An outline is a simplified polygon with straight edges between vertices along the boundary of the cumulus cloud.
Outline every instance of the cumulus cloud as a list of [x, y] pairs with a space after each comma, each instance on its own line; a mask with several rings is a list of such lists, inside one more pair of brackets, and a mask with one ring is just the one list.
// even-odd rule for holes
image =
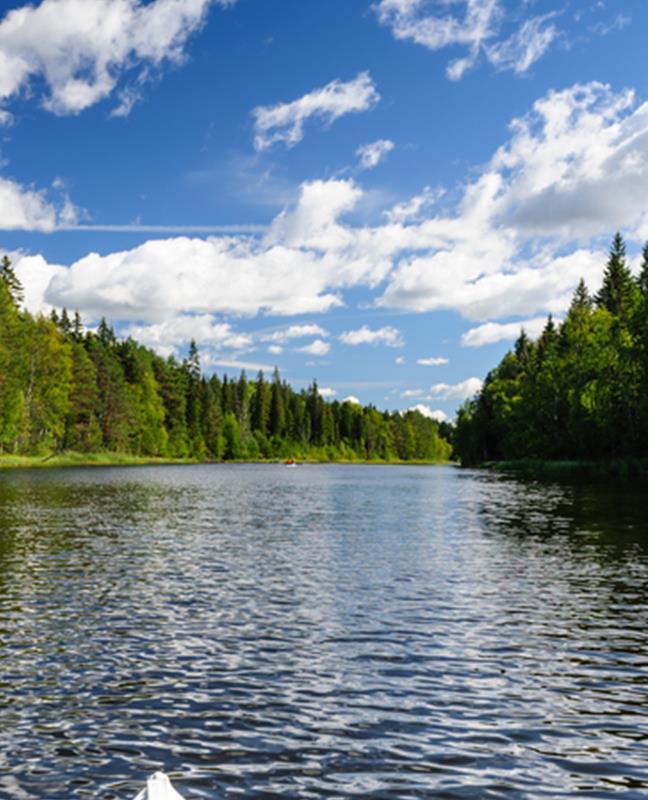
[[339, 337], [340, 341], [347, 345], [376, 344], [383, 344], [389, 347], [403, 347], [404, 343], [401, 332], [397, 329], [390, 326], [386, 326], [382, 328], [373, 330], [364, 324], [361, 328], [344, 332]]
[[[123, 76], [136, 70], [134, 81], [141, 83], [148, 72], [166, 61], [178, 63], [182, 60], [187, 39], [203, 22], [212, 0], [155, 0], [147, 3], [140, 0], [44, 0], [38, 6], [26, 5], [10, 10], [0, 23], [0, 99], [8, 101], [22, 91], [42, 84], [46, 90], [42, 105], [56, 114], [76, 114], [113, 94]], [[130, 102], [122, 95], [120, 106], [125, 111]]]
[[399, 224], [421, 220], [429, 211], [432, 206], [445, 194], [445, 190], [441, 187], [433, 188], [429, 186], [425, 186], [422, 192], [406, 201], [395, 205], [393, 208], [384, 212], [389, 222]]
[[436, 420], [438, 422], [443, 422], [448, 420], [447, 414], [441, 410], [434, 410], [428, 405], [420, 403], [407, 409], [407, 411], [417, 411], [425, 417]]
[[501, 323], [489, 322], [472, 328], [462, 335], [461, 344], [465, 347], [478, 347], [503, 341], [513, 341], [518, 338], [522, 329], [532, 338], [539, 336], [546, 324], [546, 317], [537, 317], [522, 321], [507, 323]]
[[507, 187], [500, 200], [508, 222], [527, 235], [559, 235], [565, 238], [589, 237], [621, 224], [640, 233], [648, 231], [648, 212], [645, 205], [645, 188], [648, 177], [648, 103], [637, 104], [635, 93], [630, 90], [615, 92], [607, 85], [594, 82], [549, 93], [534, 103], [531, 113], [512, 121], [512, 138], [496, 152], [491, 166], [506, 178]]
[[[488, 61], [501, 69], [510, 69], [519, 74], [526, 72], [533, 63], [543, 55], [558, 34], [556, 27], [549, 21], [551, 14], [525, 20], [512, 34], [507, 35], [504, 29], [511, 15], [503, 10], [501, 0], [433, 0], [432, 4], [420, 0], [380, 0], [373, 6], [379, 21], [390, 28], [396, 39], [409, 40], [434, 51], [453, 46], [464, 46], [466, 54], [448, 63], [446, 73], [451, 80], [459, 80], [467, 70], [474, 66], [482, 52]], [[430, 13], [435, 7], [438, 13]]]
[[436, 366], [445, 365], [449, 363], [447, 358], [441, 357], [429, 357], [425, 358], [417, 359], [417, 364], [425, 366]]
[[357, 397], [353, 395], [349, 395], [342, 400], [342, 403], [349, 403], [355, 405], [361, 405], [361, 402], [358, 397]]
[[318, 387], [318, 392], [321, 397], [325, 399], [329, 399], [335, 397], [338, 391], [330, 387]]
[[347, 82], [335, 80], [323, 87], [314, 90], [296, 100], [269, 106], [259, 106], [253, 110], [255, 137], [254, 142], [256, 151], [266, 150], [280, 142], [290, 148], [299, 143], [304, 137], [304, 126], [307, 120], [314, 118], [328, 124], [347, 114], [370, 110], [379, 102], [380, 96], [368, 72], [362, 72], [355, 78]]
[[219, 355], [214, 356], [209, 353], [201, 353], [201, 367], [208, 370], [212, 368], [219, 367], [227, 369], [233, 369], [237, 371], [257, 371], [272, 372], [275, 366], [266, 363], [220, 357]]
[[459, 400], [464, 400], [472, 397], [481, 390], [483, 383], [478, 377], [471, 377], [461, 382], [451, 385], [444, 383], [439, 383], [430, 387], [429, 393], [429, 397], [435, 397], [444, 400], [454, 399]]
[[25, 289], [25, 307], [35, 314], [41, 313], [48, 314], [54, 306], [44, 299], [51, 280], [58, 275], [63, 277], [66, 273], [66, 267], [48, 263], [41, 255], [29, 256], [19, 253], [8, 254], [15, 267], [16, 274]]
[[331, 348], [330, 344], [321, 339], [316, 339], [312, 343], [296, 349], [296, 351], [316, 356], [324, 356], [328, 354]]
[[271, 345], [267, 347], [269, 354], [276, 355], [280, 355], [283, 351], [283, 347], [280, 345]]
[[395, 144], [390, 140], [383, 139], [364, 145], [357, 149], [356, 154], [359, 159], [359, 165], [361, 169], [367, 170], [375, 168], [394, 148]]
[[165, 356], [178, 353], [193, 338], [198, 345], [217, 349], [226, 348], [240, 351], [250, 349], [252, 345], [252, 336], [234, 331], [229, 323], [219, 322], [209, 314], [195, 315], [182, 314], [154, 325], [141, 325], [133, 324], [124, 329], [124, 335], [130, 336]]
[[295, 339], [311, 336], [327, 337], [330, 333], [317, 324], [306, 324], [304, 325], [293, 325], [288, 327], [268, 334], [264, 334], [260, 337], [262, 341], [266, 341], [282, 343]]
[[[513, 121], [509, 138], [465, 187], [455, 207], [399, 214], [376, 226], [351, 224], [347, 217], [365, 197], [362, 187], [348, 178], [305, 182], [295, 203], [279, 214], [262, 236], [235, 234], [204, 239], [179, 237], [145, 243], [133, 249], [101, 255], [92, 252], [66, 269], [52, 264], [49, 282], [44, 279], [48, 264], [40, 264], [36, 302], [82, 310], [88, 316], [157, 324], [181, 314], [286, 315], [324, 313], [343, 304], [346, 289], [365, 286], [379, 306], [418, 312], [451, 310], [478, 324], [564, 314], [580, 277], [596, 290], [607, 255], [600, 236], [609, 237], [623, 219], [629, 223], [624, 232], [632, 244], [648, 238], [648, 213], [643, 202], [648, 175], [648, 104], [638, 104], [632, 92], [617, 92], [596, 83], [549, 93], [536, 102], [528, 114]], [[346, 344], [380, 342], [395, 346], [401, 335], [365, 327], [344, 333]], [[37, 202], [32, 216], [54, 226], [55, 213]], [[305, 335], [325, 339], [323, 330], [297, 328]], [[281, 345], [292, 338], [271, 334], [267, 343]]]
[[64, 201], [62, 205], [57, 206], [48, 199], [45, 191], [31, 188], [26, 188], [11, 180], [0, 177], [0, 228], [7, 230], [25, 230], [52, 231], [62, 221], [66, 221], [75, 216], [72, 205]]

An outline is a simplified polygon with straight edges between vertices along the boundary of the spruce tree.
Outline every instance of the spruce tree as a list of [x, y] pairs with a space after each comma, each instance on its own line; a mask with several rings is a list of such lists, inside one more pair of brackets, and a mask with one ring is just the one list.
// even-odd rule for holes
[[643, 297], [648, 299], [648, 241], [644, 245], [642, 252], [642, 261], [639, 275], [637, 280], [637, 284]]
[[517, 340], [516, 340], [514, 349], [517, 360], [521, 367], [527, 368], [533, 351], [533, 344], [523, 328], [521, 328], [520, 334]]
[[61, 313], [59, 323], [59, 327], [62, 332], [67, 335], [71, 332], [72, 328], [71, 322], [66, 308], [64, 307]]
[[621, 235], [618, 231], [614, 237], [604, 274], [602, 287], [596, 296], [596, 302], [598, 307], [606, 308], [609, 312], [620, 319], [627, 320], [632, 311], [637, 299], [636, 287], [629, 269], [627, 265], [625, 244]]
[[80, 315], [78, 309], [74, 315], [74, 319], [72, 329], [72, 337], [76, 342], [80, 342], [82, 338], [83, 332], [83, 326]]
[[585, 282], [583, 278], [581, 278], [572, 298], [570, 310], [591, 310], [592, 306], [592, 300], [590, 296]]
[[24, 289], [13, 268], [10, 260], [6, 254], [0, 262], [0, 277], [4, 282], [9, 291], [15, 306], [18, 307], [24, 300]]

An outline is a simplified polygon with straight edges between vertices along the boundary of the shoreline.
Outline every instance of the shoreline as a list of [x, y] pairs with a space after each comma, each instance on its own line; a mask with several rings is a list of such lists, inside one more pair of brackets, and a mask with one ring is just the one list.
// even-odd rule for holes
[[[139, 466], [153, 466], [251, 464], [284, 464], [285, 458], [251, 460], [247, 459], [218, 461], [152, 456], [140, 456], [122, 453], [80, 453], [71, 451], [54, 455], [38, 456], [25, 456], [0, 454], [0, 471], [16, 469], [40, 469], [74, 467]], [[351, 460], [345, 459], [331, 460], [296, 458], [297, 465], [311, 464], [360, 465], [383, 466], [422, 466], [453, 465], [454, 462], [445, 461], [397, 460]]]
[[536, 474], [572, 477], [582, 476], [587, 477], [648, 478], [648, 458], [642, 457], [619, 457], [619, 458], [595, 460], [571, 459], [524, 459], [500, 461], [491, 461], [480, 464], [479, 468], [497, 471], [531, 475]]

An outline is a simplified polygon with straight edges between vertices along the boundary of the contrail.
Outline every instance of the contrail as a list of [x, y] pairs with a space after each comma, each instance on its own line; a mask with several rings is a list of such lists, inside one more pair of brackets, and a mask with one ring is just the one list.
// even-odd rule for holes
[[256, 234], [265, 233], [268, 229], [268, 225], [252, 224], [210, 225], [201, 226], [197, 225], [154, 225], [132, 224], [85, 224], [81, 225], [58, 225], [53, 232], [63, 231], [70, 232], [135, 233], [179, 233], [202, 234], [224, 234], [228, 233], [239, 234]]

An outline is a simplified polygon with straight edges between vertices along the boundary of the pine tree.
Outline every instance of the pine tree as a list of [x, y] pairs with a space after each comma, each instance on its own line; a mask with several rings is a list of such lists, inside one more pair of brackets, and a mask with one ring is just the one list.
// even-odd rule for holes
[[62, 332], [67, 335], [71, 332], [72, 328], [71, 322], [66, 308], [64, 307], [61, 313], [59, 323], [59, 327]]
[[82, 322], [81, 317], [78, 310], [74, 313], [74, 319], [72, 329], [72, 336], [76, 342], [81, 342], [83, 335], [83, 326]]
[[116, 344], [116, 339], [113, 328], [109, 325], [104, 317], [102, 317], [97, 330], [97, 335], [100, 342], [103, 346], [108, 347]]
[[586, 284], [583, 278], [581, 278], [573, 295], [570, 310], [591, 310], [593, 304]]
[[102, 449], [102, 435], [97, 416], [99, 412], [99, 395], [97, 387], [97, 374], [94, 364], [81, 344], [76, 341], [72, 346], [72, 359], [71, 406], [66, 419], [66, 425], [64, 445], [67, 449], [83, 452], [96, 452]]
[[253, 432], [263, 437], [267, 436], [270, 416], [270, 391], [262, 370], [259, 370], [255, 384], [255, 390], [251, 402], [251, 423]]
[[13, 268], [10, 259], [5, 255], [0, 262], [0, 277], [8, 289], [11, 296], [16, 307], [22, 304], [24, 300], [24, 289]]
[[270, 417], [270, 431], [272, 436], [277, 437], [283, 437], [285, 432], [286, 422], [285, 406], [281, 381], [278, 369], [276, 367], [273, 374], [273, 380], [271, 390]]
[[642, 252], [642, 261], [639, 275], [637, 279], [637, 284], [643, 297], [648, 299], [648, 241], [644, 245]]
[[526, 369], [528, 367], [533, 350], [533, 344], [526, 333], [525, 329], [522, 327], [518, 338], [515, 343], [515, 355], [521, 367]]
[[200, 390], [201, 370], [198, 350], [195, 340], [191, 339], [188, 356], [183, 365], [186, 375], [186, 421], [191, 445], [192, 453], [197, 457], [204, 455], [205, 446], [201, 426], [201, 413]]
[[547, 319], [547, 322], [537, 343], [536, 351], [538, 360], [541, 362], [545, 360], [552, 351], [558, 340], [558, 334], [556, 326], [553, 320], [553, 316], [550, 314]]
[[596, 302], [598, 307], [606, 308], [609, 312], [623, 321], [627, 321], [636, 304], [637, 296], [637, 290], [630, 271], [627, 265], [625, 244], [620, 233], [617, 233], [613, 240], [607, 264], [604, 273], [602, 286], [596, 297]]

